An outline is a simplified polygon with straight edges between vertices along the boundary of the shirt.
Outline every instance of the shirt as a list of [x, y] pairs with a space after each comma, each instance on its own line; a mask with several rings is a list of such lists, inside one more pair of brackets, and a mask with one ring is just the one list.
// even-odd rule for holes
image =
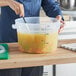
[[[40, 12], [41, 6], [45, 12], [47, 16], [52, 17], [56, 17], [58, 15], [62, 15], [61, 10], [58, 3], [54, 0], [15, 0], [23, 4], [24, 5], [25, 17], [35, 17], [33, 16], [38, 17]], [[19, 18], [19, 16], [15, 14], [15, 13], [10, 7], [6, 6], [7, 7], [2, 7], [1, 10], [0, 25], [0, 42], [16, 42], [17, 40], [17, 35], [16, 30], [12, 29], [12, 24], [16, 23], [15, 22], [15, 19], [18, 18]]]

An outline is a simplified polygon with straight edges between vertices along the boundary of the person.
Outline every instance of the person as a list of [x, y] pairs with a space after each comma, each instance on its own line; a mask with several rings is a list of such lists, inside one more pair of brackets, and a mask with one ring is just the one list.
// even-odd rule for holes
[[[45, 12], [47, 16], [57, 18], [59, 21], [60, 19], [60, 22], [64, 24], [64, 21], [62, 19], [62, 15], [61, 10], [58, 3], [54, 0], [0, 0], [0, 6], [2, 6], [1, 9], [0, 24], [0, 43], [4, 43], [8, 42], [8, 43], [12, 42], [16, 42], [18, 41], [17, 38], [17, 34], [15, 29], [12, 29], [12, 24], [16, 23], [15, 22], [15, 19], [19, 18], [23, 16], [28, 17], [38, 17], [40, 12], [40, 8], [42, 7]], [[43, 72], [43, 66], [38, 66], [36, 67], [22, 68], [9, 69], [5, 69], [1, 70], [0, 68], [0, 76], [42, 76]], [[59, 32], [63, 27], [64, 25], [61, 26]]]

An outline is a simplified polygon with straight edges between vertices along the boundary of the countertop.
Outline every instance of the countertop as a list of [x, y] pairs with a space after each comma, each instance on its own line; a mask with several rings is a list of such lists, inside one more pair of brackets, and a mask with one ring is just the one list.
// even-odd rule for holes
[[76, 52], [72, 52], [72, 51], [61, 48], [59, 46], [64, 43], [76, 43], [76, 39], [72, 39], [70, 40], [60, 40], [58, 43], [58, 48], [55, 53], [41, 54], [33, 54], [21, 53], [19, 49], [18, 43], [11, 43], [7, 44], [9, 45], [10, 57], [10, 59], [6, 60], [0, 60], [0, 69], [13, 68], [28, 67], [36, 66], [47, 65], [59, 64], [72, 63], [76, 63]]

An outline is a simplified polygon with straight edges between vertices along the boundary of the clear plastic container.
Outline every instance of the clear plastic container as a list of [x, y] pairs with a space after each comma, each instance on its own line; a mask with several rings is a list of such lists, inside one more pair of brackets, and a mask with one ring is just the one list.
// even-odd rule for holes
[[50, 53], [55, 52], [57, 48], [58, 38], [58, 30], [60, 26], [60, 22], [56, 19], [55, 18], [43, 17], [25, 17], [26, 22], [25, 24], [23, 18], [16, 19], [15, 21], [15, 25], [12, 26], [14, 27], [12, 28], [17, 29], [18, 40], [19, 46], [20, 44], [20, 49], [22, 49], [22, 52], [31, 53]]

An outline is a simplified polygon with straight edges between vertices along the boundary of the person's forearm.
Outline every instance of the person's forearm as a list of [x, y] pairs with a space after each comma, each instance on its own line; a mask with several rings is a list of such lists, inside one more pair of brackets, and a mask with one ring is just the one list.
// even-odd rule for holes
[[9, 0], [0, 0], [0, 6], [8, 6], [8, 4]]

